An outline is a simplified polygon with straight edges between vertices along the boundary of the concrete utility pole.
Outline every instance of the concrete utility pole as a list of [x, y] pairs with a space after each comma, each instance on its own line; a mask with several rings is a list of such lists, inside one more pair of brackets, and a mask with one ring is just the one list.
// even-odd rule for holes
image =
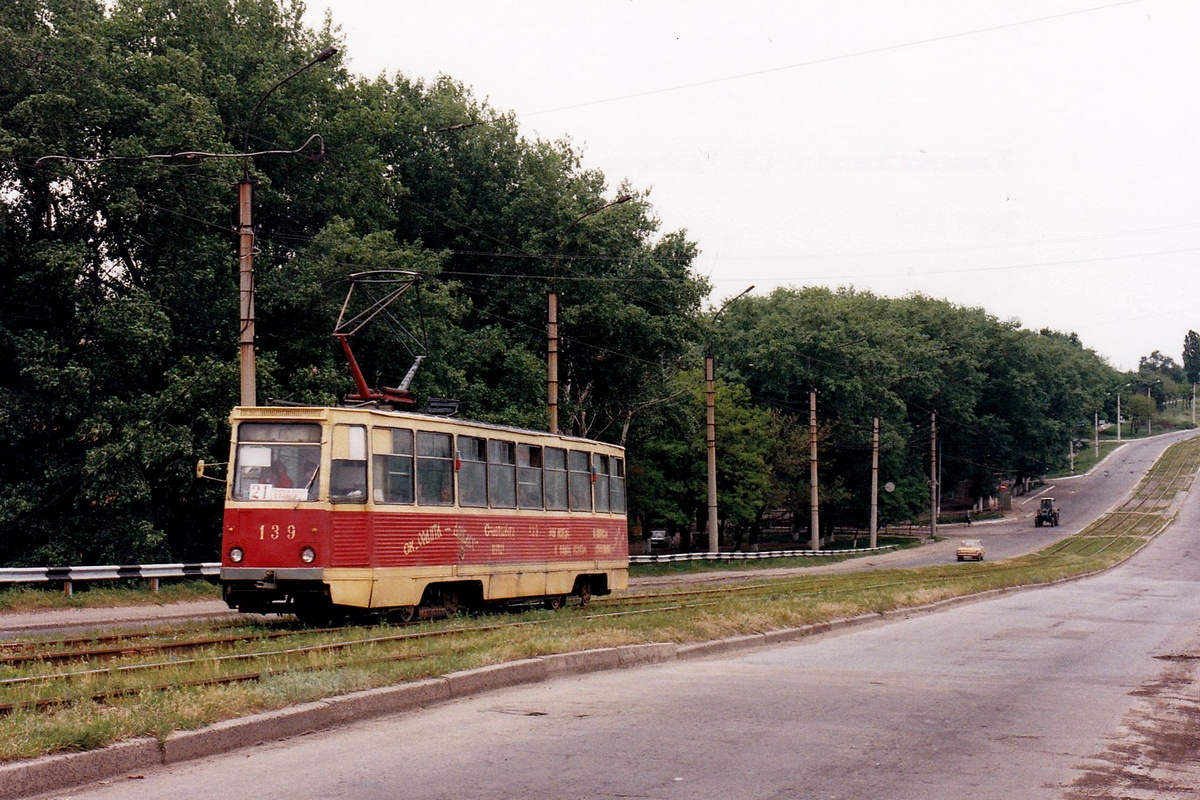
[[1098, 461], [1099, 457], [1098, 421], [1098, 409], [1094, 413], [1094, 425], [1093, 429], [1094, 433], [1094, 456]]
[[548, 381], [547, 388], [549, 422], [548, 427], [550, 433], [558, 433], [558, 360], [559, 346], [558, 323], [559, 298], [556, 288], [552, 287], [547, 298], [548, 305], [547, 326], [548, 347], [547, 352]]
[[715, 428], [715, 368], [714, 357], [710, 354], [705, 357], [706, 403], [706, 447], [707, 469], [707, 506], [706, 529], [708, 544], [708, 552], [715, 554], [719, 552], [719, 537], [717, 495], [716, 451]]
[[731, 303], [753, 290], [752, 285], [740, 293], [726, 301], [712, 317], [709, 335], [708, 351], [705, 358], [706, 402], [706, 440], [708, 504], [707, 508], [706, 531], [708, 542], [708, 553], [719, 554], [719, 530], [718, 521], [715, 416], [715, 363], [712, 351], [712, 340], [717, 319]]
[[816, 408], [817, 394], [815, 387], [810, 390], [810, 535], [810, 548], [814, 551], [820, 550], [819, 515], [819, 496], [817, 440], [817, 412]]
[[938, 479], [939, 469], [937, 447], [937, 412], [933, 411], [931, 415], [931, 457], [930, 490], [931, 513], [930, 538], [936, 538], [937, 530], [938, 498], [939, 483]]
[[548, 294], [547, 331], [548, 342], [547, 355], [547, 391], [549, 423], [548, 428], [550, 433], [559, 433], [559, 410], [558, 406], [559, 386], [558, 373], [559, 339], [558, 330], [559, 298], [557, 290], [557, 274], [563, 247], [568, 233], [584, 220], [613, 206], [625, 203], [633, 199], [632, 195], [626, 194], [602, 205], [587, 211], [577, 217], [564, 228], [558, 239], [552, 269], [551, 287]]
[[239, 354], [240, 406], [256, 406], [255, 309], [253, 260], [254, 236], [252, 220], [253, 184], [246, 176], [238, 184], [239, 289], [240, 313], [239, 338]]
[[257, 406], [256, 390], [255, 325], [255, 290], [253, 266], [253, 254], [255, 238], [252, 218], [253, 186], [249, 173], [249, 143], [252, 127], [258, 112], [263, 103], [276, 89], [317, 64], [327, 61], [339, 51], [336, 47], [330, 46], [321, 51], [317, 56], [270, 87], [259, 99], [251, 111], [243, 136], [243, 175], [238, 187], [239, 292], [240, 319], [239, 342], [240, 406]]
[[877, 415], [873, 418], [872, 429], [872, 472], [870, 498], [870, 510], [869, 533], [870, 548], [875, 549], [877, 545], [878, 511], [878, 489], [880, 434], [880, 419]]

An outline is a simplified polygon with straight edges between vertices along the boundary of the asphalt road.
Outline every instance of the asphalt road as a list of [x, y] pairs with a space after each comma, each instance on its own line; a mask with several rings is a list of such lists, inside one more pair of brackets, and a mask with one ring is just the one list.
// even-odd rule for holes
[[[984, 542], [988, 560], [1000, 560], [1035, 552], [1081, 529], [1098, 517], [1121, 503], [1136, 487], [1141, 478], [1168, 446], [1183, 439], [1198, 435], [1200, 431], [1188, 430], [1146, 439], [1133, 440], [1118, 448], [1088, 474], [1055, 480], [1029, 494], [1014, 499], [1013, 508], [1003, 520], [978, 522], [970, 526], [959, 524], [939, 526], [939, 541], [924, 543], [919, 547], [856, 558], [833, 564], [793, 568], [714, 572], [703, 576], [694, 574], [631, 579], [631, 588], [642, 588], [703, 580], [721, 581], [788, 573], [846, 572], [882, 568], [908, 568], [953, 562], [955, 549], [962, 538], [977, 538]], [[1039, 500], [1046, 496], [1054, 497], [1061, 513], [1060, 526], [1036, 528], [1033, 515]]]
[[[922, 798], [1056, 798], [1131, 797], [1170, 800], [1200, 797], [1200, 693], [1196, 673], [1200, 658], [1200, 501], [1192, 492], [1174, 525], [1134, 559], [1103, 575], [739, 655], [558, 679], [190, 763], [71, 793], [78, 800], [241, 797], [269, 800], [423, 798]], [[1119, 497], [1088, 494], [1087, 503], [1112, 505]]]
[[[951, 562], [959, 539], [969, 536], [984, 540], [988, 558], [996, 560], [1033, 552], [1076, 531], [1124, 499], [1167, 446], [1186, 437], [1197, 435], [1197, 431], [1185, 431], [1152, 438], [1132, 441], [1118, 449], [1088, 475], [1056, 481], [1030, 495], [1015, 499], [1014, 510], [1005, 520], [981, 522], [969, 527], [951, 524], [938, 529], [943, 541], [923, 543], [921, 547], [857, 558], [834, 564], [748, 571], [726, 570], [710, 573], [688, 573], [674, 576], [634, 577], [630, 582], [632, 591], [682, 583], [741, 580], [748, 576], [763, 577], [775, 574], [841, 572], [885, 568], [906, 568]], [[0, 613], [0, 640], [49, 631], [64, 634], [111, 627], [136, 628], [193, 619], [197, 620], [236, 616], [221, 600], [166, 605], [117, 608], [60, 609], [45, 611]], [[1053, 494], [1061, 508], [1062, 520], [1058, 528], [1034, 528], [1032, 513], [1039, 497]]]

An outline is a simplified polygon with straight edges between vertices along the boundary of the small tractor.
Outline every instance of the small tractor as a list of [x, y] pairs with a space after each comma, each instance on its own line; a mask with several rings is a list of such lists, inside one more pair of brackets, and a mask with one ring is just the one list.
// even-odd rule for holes
[[1035, 516], [1035, 527], [1041, 527], [1044, 525], [1055, 526], [1059, 526], [1059, 510], [1055, 504], [1054, 498], [1047, 497], [1041, 499], [1040, 504]]

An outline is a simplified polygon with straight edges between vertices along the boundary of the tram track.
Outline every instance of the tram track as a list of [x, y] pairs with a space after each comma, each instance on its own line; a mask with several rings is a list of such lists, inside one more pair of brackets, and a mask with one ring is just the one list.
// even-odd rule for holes
[[[541, 625], [551, 620], [521, 620], [506, 623], [415, 632], [344, 640], [288, 649], [211, 656], [200, 658], [132, 664], [73, 671], [0, 678], [0, 694], [20, 686], [41, 685], [189, 668], [199, 665], [214, 666], [274, 659], [302, 658], [360, 647], [368, 647], [436, 638], [447, 638], [466, 633], [478, 634]], [[168, 682], [148, 683], [87, 693], [61, 694], [0, 703], [0, 716], [20, 709], [45, 709], [84, 701], [105, 702], [142, 693], [251, 682], [280, 675], [366, 666], [390, 662], [430, 660], [446, 655], [450, 648], [420, 652], [349, 658], [317, 664], [292, 664], [205, 678]], [[582, 615], [584, 621], [694, 608], [716, 604], [712, 601], [696, 603], [673, 603], [653, 607]], [[354, 628], [284, 631], [256, 636], [231, 637], [208, 641], [223, 644], [246, 640], [333, 633]], [[120, 650], [113, 648], [83, 652], [105, 655], [127, 656], [170, 649], [160, 645], [157, 650], [151, 646]], [[21, 656], [18, 665], [41, 659], [45, 665], [79, 653], [37, 653]], [[200, 646], [200, 643], [180, 643], [175, 647]], [[711, 592], [698, 591], [692, 594], [705, 595]]]
[[[923, 568], [920, 572], [898, 570], [781, 577], [716, 587], [711, 586], [596, 598], [588, 610], [565, 611], [540, 619], [458, 624], [422, 630], [403, 629], [378, 635], [347, 635], [371, 632], [364, 627], [260, 629], [220, 636], [211, 633], [232, 624], [85, 637], [12, 641], [0, 645], [0, 715], [27, 709], [49, 709], [86, 703], [105, 704], [133, 696], [260, 681], [281, 676], [359, 668], [388, 663], [431, 664], [458, 650], [470, 637], [505, 636], [515, 630], [557, 623], [602, 624], [610, 620], [715, 608], [728, 601], [764, 602], [802, 598], [812, 602], [878, 593], [882, 603], [904, 603], [905, 592], [958, 585], [969, 593], [973, 584], [1010, 585], [1042, 581], [1047, 563], [1069, 558], [1109, 565], [1137, 551], [1169, 524], [1181, 494], [1190, 488], [1200, 457], [1200, 441], [1193, 440], [1172, 448], [1122, 504], [1086, 527], [1035, 554], [1005, 561]], [[236, 652], [236, 647], [257, 642], [277, 642], [286, 646]], [[110, 662], [103, 666], [63, 670], [63, 665], [87, 665], [100, 661]], [[319, 640], [298, 646], [285, 645], [299, 637]], [[444, 641], [447, 645], [424, 646], [429, 640]]]

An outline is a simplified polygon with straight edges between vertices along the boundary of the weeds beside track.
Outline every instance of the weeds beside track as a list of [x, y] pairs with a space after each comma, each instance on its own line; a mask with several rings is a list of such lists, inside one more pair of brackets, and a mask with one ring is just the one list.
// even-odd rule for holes
[[892, 610], [993, 589], [1051, 582], [1106, 569], [1130, 556], [1170, 524], [1200, 465], [1200, 440], [1189, 440], [1169, 448], [1130, 496], [1106, 516], [1036, 554], [1003, 561], [945, 565], [915, 569], [749, 579], [734, 585], [620, 595], [596, 601], [590, 609], [521, 612], [502, 622], [495, 617], [465, 618], [401, 627], [386, 625], [315, 630], [281, 624], [242, 626], [217, 634], [211, 625], [98, 637], [8, 642], [0, 650], [0, 732], [0, 759], [24, 758], [57, 751], [85, 749], [136, 736], [158, 736], [257, 711], [513, 659], [595, 647], [654, 641], [692, 642], [803, 625], [843, 616]]

